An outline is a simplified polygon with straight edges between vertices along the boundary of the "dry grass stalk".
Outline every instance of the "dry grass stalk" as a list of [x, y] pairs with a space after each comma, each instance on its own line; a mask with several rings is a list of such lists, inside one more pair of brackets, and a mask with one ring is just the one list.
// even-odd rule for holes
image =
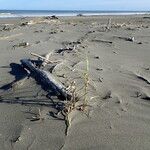
[[78, 96], [78, 93], [76, 83], [75, 81], [71, 82], [70, 86], [67, 89], [71, 95], [71, 99], [70, 101], [66, 100], [66, 103], [63, 110], [62, 111], [63, 116], [65, 117], [66, 127], [66, 136], [67, 134], [68, 128], [71, 124], [71, 122], [69, 118], [69, 115], [72, 111], [77, 110], [83, 112], [88, 116], [89, 116], [88, 110], [86, 110], [87, 107], [91, 107], [92, 106], [88, 105], [88, 96], [87, 98], [89, 83], [89, 64], [88, 57], [86, 57], [86, 70], [84, 74], [84, 85], [80, 90], [84, 89], [84, 94], [82, 95], [83, 99], [83, 103], [79, 105], [76, 105], [78, 101], [82, 100], [80, 99], [82, 98]]
[[109, 30], [111, 30], [111, 17], [108, 21], [106, 29]]
[[88, 104], [87, 99], [87, 95], [89, 83], [89, 61], [87, 55], [86, 58], [86, 72], [84, 74], [84, 93], [85, 93], [83, 105], [84, 107], [87, 106], [87, 102]]

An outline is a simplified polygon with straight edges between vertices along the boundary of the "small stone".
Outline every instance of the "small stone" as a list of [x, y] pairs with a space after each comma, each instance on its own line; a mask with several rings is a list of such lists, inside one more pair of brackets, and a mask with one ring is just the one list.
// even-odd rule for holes
[[35, 44], [39, 44], [40, 42], [41, 41], [36, 41]]
[[96, 59], [100, 59], [100, 57], [98, 56], [93, 57]]
[[82, 17], [84, 15], [82, 14], [77, 14], [78, 17]]
[[22, 140], [22, 138], [20, 136], [16, 142], [18, 142]]
[[137, 44], [144, 44], [142, 42], [138, 42]]
[[119, 104], [121, 103], [120, 100], [117, 100], [116, 103]]
[[28, 25], [28, 22], [23, 22], [23, 24], [22, 22], [20, 26], [24, 26]]
[[104, 78], [98, 78], [98, 81], [101, 82], [102, 82], [102, 79]]
[[58, 32], [55, 31], [53, 31], [48, 34], [56, 34]]
[[149, 71], [150, 69], [150, 68], [145, 68], [145, 70]]
[[102, 71], [104, 69], [96, 68], [97, 71]]
[[54, 15], [53, 16], [52, 14], [51, 19], [57, 19], [59, 18]]
[[117, 54], [117, 52], [113, 51], [114, 54]]

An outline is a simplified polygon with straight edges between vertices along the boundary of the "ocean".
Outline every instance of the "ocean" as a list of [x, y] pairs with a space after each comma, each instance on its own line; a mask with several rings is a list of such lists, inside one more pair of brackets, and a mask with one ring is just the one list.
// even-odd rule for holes
[[142, 14], [150, 14], [150, 11], [84, 11], [68, 10], [0, 10], [0, 18], [4, 18], [21, 17], [28, 17], [45, 16], [49, 16], [53, 15], [60, 16], [75, 16], [79, 14], [88, 15], [86, 16], [93, 15], [125, 15]]

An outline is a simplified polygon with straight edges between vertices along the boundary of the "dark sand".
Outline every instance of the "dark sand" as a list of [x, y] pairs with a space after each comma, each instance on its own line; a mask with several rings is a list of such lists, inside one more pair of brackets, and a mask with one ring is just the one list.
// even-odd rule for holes
[[[136, 15], [134, 16], [114, 16], [80, 17], [61, 17], [58, 19], [30, 18], [4, 19], [0, 19], [0, 93], [1, 97], [0, 110], [0, 150], [93, 150], [150, 150], [150, 55], [150, 17], [147, 15]], [[54, 69], [52, 74], [68, 87], [68, 81], [76, 81], [78, 88], [82, 87], [84, 82], [83, 77], [86, 67], [86, 54], [88, 55], [89, 63], [89, 71], [90, 83], [88, 91], [89, 117], [80, 111], [74, 110], [69, 114], [69, 119], [70, 125], [65, 136], [66, 125], [61, 115], [56, 118], [50, 114], [57, 111], [52, 105], [52, 101], [46, 97], [46, 92], [42, 89], [40, 85], [35, 82], [34, 78], [26, 79], [22, 85], [18, 85], [15, 89], [10, 89], [8, 84], [15, 80], [19, 80], [25, 75], [20, 65], [20, 59], [27, 58], [35, 59], [35, 57], [31, 56], [30, 52], [44, 55], [51, 52], [51, 60], [61, 60]], [[75, 50], [57, 53], [58, 50], [75, 44]], [[42, 120], [35, 121], [31, 121], [34, 116], [38, 115], [39, 108], [41, 112]], [[30, 45], [26, 47], [17, 46], [21, 42], [26, 42]], [[57, 102], [62, 102], [54, 95], [52, 99]], [[21, 23], [28, 21], [29, 25], [21, 26]], [[134, 36], [134, 42], [127, 40]], [[80, 91], [81, 96], [84, 91]]]

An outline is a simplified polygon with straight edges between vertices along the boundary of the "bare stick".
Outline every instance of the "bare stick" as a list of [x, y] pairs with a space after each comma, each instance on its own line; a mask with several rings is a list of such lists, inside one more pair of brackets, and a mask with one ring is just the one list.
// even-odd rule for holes
[[49, 54], [49, 55], [48, 55], [45, 57], [42, 56], [38, 54], [34, 53], [30, 53], [31, 55], [39, 58], [43, 60], [43, 62], [48, 63], [56, 63], [60, 61], [50, 61], [48, 58], [50, 57], [50, 52]]
[[135, 40], [135, 38], [133, 37], [118, 37], [116, 38], [122, 39], [126, 41], [134, 42]]
[[42, 66], [48, 65], [47, 64], [47, 60], [48, 62], [51, 54], [51, 52], [49, 53], [44, 57], [47, 58], [43, 61]]
[[111, 41], [102, 40], [98, 39], [93, 39], [92, 42], [99, 42], [104, 43], [113, 44], [113, 42]]
[[48, 60], [44, 57], [38, 54], [34, 53], [30, 53], [31, 55], [39, 58], [48, 63], [53, 63], [49, 60]]

